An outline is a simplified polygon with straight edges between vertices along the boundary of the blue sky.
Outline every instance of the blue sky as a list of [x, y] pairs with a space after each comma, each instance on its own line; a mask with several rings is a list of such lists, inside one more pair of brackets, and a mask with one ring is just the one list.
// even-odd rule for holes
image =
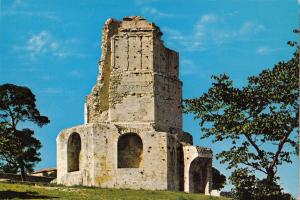
[[[286, 45], [286, 41], [298, 39], [291, 31], [298, 26], [298, 4], [296, 0], [226, 0], [222, 1], [212, 0], [191, 0], [187, 1], [171, 0], [143, 0], [119, 1], [115, 0], [105, 1], [91, 0], [87, 1], [73, 0], [0, 0], [0, 84], [9, 83], [28, 86], [36, 94], [38, 107], [42, 113], [50, 118], [51, 123], [41, 129], [36, 126], [32, 126], [43, 145], [41, 152], [43, 160], [37, 165], [37, 169], [56, 166], [56, 146], [55, 139], [60, 130], [83, 123], [83, 110], [84, 98], [91, 90], [96, 81], [98, 70], [97, 63], [101, 54], [100, 42], [102, 26], [108, 18], [122, 19], [123, 16], [141, 15], [154, 22], [161, 28], [166, 46], [180, 52], [180, 77], [183, 82], [183, 97], [187, 98], [199, 96], [211, 86], [211, 75], [225, 72], [231, 76], [237, 86], [245, 85], [247, 76], [258, 74], [262, 69], [271, 67], [280, 60], [286, 60], [291, 57], [293, 50]], [[294, 163], [290, 165], [285, 165], [279, 168], [280, 181], [285, 190], [296, 195], [298, 191], [298, 158], [294, 158]], [[192, 117], [185, 115], [184, 120], [184, 130], [193, 133], [195, 144], [211, 147], [215, 153], [220, 152], [227, 145], [213, 144], [208, 140], [200, 140], [200, 129]], [[224, 166], [214, 159], [214, 165], [227, 175], [231, 174]]]

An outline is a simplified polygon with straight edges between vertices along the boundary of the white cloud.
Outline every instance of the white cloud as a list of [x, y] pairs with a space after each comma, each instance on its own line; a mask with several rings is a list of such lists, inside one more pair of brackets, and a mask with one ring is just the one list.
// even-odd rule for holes
[[155, 18], [161, 18], [171, 17], [175, 16], [169, 13], [162, 12], [155, 8], [151, 7], [145, 7], [142, 9], [142, 13], [146, 15], [148, 14], [154, 17]]
[[57, 55], [61, 54], [62, 49], [59, 49], [59, 42], [52, 36], [50, 32], [44, 30], [39, 33], [35, 34], [33, 34], [27, 41], [27, 47], [26, 49], [31, 57], [31, 58], [35, 58], [46, 53], [49, 53], [53, 55]]
[[35, 56], [39, 54], [47, 52], [49, 49], [48, 47], [51, 45], [52, 41], [50, 33], [46, 31], [41, 31], [40, 33], [33, 35], [27, 40], [27, 49], [30, 53], [31, 56]]
[[16, 15], [28, 17], [34, 17], [45, 18], [52, 21], [60, 21], [60, 19], [54, 12], [38, 11], [32, 11], [31, 7], [29, 6], [25, 0], [16, 0], [11, 3], [12, 4], [7, 5], [0, 10], [0, 16], [4, 16], [2, 17], [8, 16], [12, 16]]
[[210, 23], [211, 24], [216, 23], [218, 21], [218, 17], [216, 15], [212, 14], [204, 14], [196, 24], [194, 28], [194, 37], [193, 35], [195, 42], [196, 46], [198, 46], [202, 43], [203, 37], [205, 37], [207, 30], [207, 25], [208, 27]]
[[50, 48], [54, 50], [56, 50], [60, 47], [59, 46], [58, 42], [53, 42], [50, 44]]
[[[192, 33], [188, 34], [184, 34], [176, 30], [168, 28], [162, 28], [162, 31], [166, 33], [166, 35], [170, 41], [170, 43], [178, 44], [182, 46], [185, 51], [206, 50], [207, 46], [216, 45], [221, 45], [226, 42], [236, 41], [236, 40], [252, 36], [265, 30], [265, 27], [261, 24], [256, 23], [251, 21], [246, 21], [239, 26], [241, 27], [234, 29], [228, 29], [224, 24], [224, 19], [214, 14], [205, 14], [200, 17], [198, 21], [194, 25]], [[226, 27], [226, 28], [222, 28], [222, 27]]]
[[73, 77], [74, 78], [81, 78], [82, 77], [82, 73], [78, 70], [73, 70], [69, 72], [69, 76]]
[[212, 14], [206, 14], [200, 17], [200, 18], [195, 25], [192, 34], [188, 35], [184, 35], [184, 34], [176, 30], [168, 28], [163, 28], [162, 31], [166, 33], [169, 37], [169, 39], [174, 41], [179, 44], [183, 46], [186, 51], [202, 50], [204, 49], [203, 40], [205, 39], [207, 32], [207, 26], [208, 26], [217, 22], [218, 21], [218, 17], [216, 15]]
[[257, 34], [266, 30], [264, 26], [262, 24], [258, 24], [251, 21], [245, 21], [240, 27], [240, 28], [235, 30], [221, 29], [214, 32], [216, 33], [212, 34], [215, 37], [213, 38], [215, 43], [219, 45], [223, 44], [223, 43], [231, 41], [236, 40], [247, 37]]
[[270, 51], [270, 49], [269, 48], [265, 46], [260, 46], [262, 47], [258, 47], [256, 51], [257, 53], [261, 55], [265, 55], [269, 53]]
[[84, 55], [76, 52], [74, 47], [78, 44], [77, 40], [73, 38], [66, 40], [59, 39], [53, 36], [49, 31], [43, 30], [38, 33], [33, 34], [29, 37], [25, 43], [26, 45], [25, 47], [16, 45], [13, 46], [13, 50], [25, 53], [20, 57], [24, 58], [28, 58], [28, 57], [33, 60], [37, 59], [39, 57], [44, 55], [57, 57], [62, 58], [64, 58], [73, 55], [82, 56]]
[[300, 6], [300, 0], [297, 0], [297, 1]]
[[247, 21], [248, 22], [244, 22], [238, 31], [234, 33], [237, 35], [239, 34], [240, 35], [246, 34], [250, 31], [251, 31], [253, 24], [251, 22]]
[[198, 24], [210, 23], [215, 22], [219, 19], [218, 18], [216, 15], [212, 14], [206, 14], [202, 16], [198, 22]]
[[[174, 16], [176, 15], [167, 12], [163, 12], [153, 6], [157, 3], [156, 2], [162, 1], [160, 0], [135, 0], [135, 4], [141, 9], [143, 15], [149, 15], [155, 19], [164, 18], [176, 17]], [[177, 14], [176, 16], [178, 16]]]
[[274, 48], [266, 46], [260, 46], [256, 49], [256, 53], [260, 55], [266, 55], [278, 52], [278, 51], [282, 51], [286, 48]]
[[237, 33], [237, 35], [241, 35], [248, 34], [252, 32], [253, 33], [258, 33], [265, 30], [265, 27], [261, 24], [257, 24], [253, 22], [249, 21], [245, 21], [247, 22], [244, 22]]
[[190, 75], [195, 73], [195, 71], [197, 71], [195, 64], [190, 60], [187, 59], [183, 59], [181, 63], [182, 68], [181, 66], [182, 71], [181, 69], [181, 74], [186, 75]]
[[166, 34], [166, 35], [170, 41], [170, 43], [178, 44], [183, 47], [183, 50], [188, 51], [192, 51], [196, 49], [201, 50], [203, 50], [203, 48], [201, 45], [202, 43], [200, 39], [200, 35], [198, 31], [197, 35], [193, 34], [194, 35], [185, 35], [182, 33], [176, 30], [168, 28], [162, 28], [162, 32]]
[[25, 4], [26, 3], [22, 0], [17, 0], [13, 1], [13, 3], [11, 5], [11, 9], [14, 9], [20, 6]]
[[182, 33], [176, 30], [168, 28], [162, 28], [164, 33], [168, 34], [169, 38], [169, 39], [174, 40], [178, 40], [180, 41], [185, 39], [185, 38], [182, 34]]
[[210, 80], [210, 78], [213, 73], [206, 67], [204, 68], [199, 65], [194, 64], [194, 62], [192, 60], [188, 59], [182, 59], [181, 64], [180, 62], [181, 69], [180, 73], [184, 76], [197, 76], [197, 77], [202, 79], [203, 80]]
[[34, 17], [45, 18], [52, 21], [60, 21], [60, 18], [58, 16], [51, 12], [40, 12], [26, 11], [22, 11], [11, 9], [6, 9], [8, 10], [3, 10], [0, 12], [0, 16], [7, 16], [18, 15], [30, 17]]
[[150, 4], [158, 1], [160, 0], [135, 0], [136, 5], [140, 6], [143, 5]]

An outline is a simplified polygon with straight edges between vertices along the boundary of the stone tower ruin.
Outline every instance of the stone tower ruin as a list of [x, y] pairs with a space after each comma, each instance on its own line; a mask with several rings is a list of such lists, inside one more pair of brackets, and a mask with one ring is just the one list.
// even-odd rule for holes
[[161, 38], [162, 34], [157, 26], [141, 17], [136, 16], [132, 17], [125, 17], [121, 22], [110, 18], [105, 24], [102, 35], [102, 54], [99, 64], [99, 73], [96, 85], [93, 88], [91, 94], [87, 96], [85, 107], [85, 124], [67, 129], [60, 132], [57, 138], [57, 184], [94, 186], [110, 188], [123, 188], [161, 190], [174, 190], [209, 194], [211, 187], [211, 173], [212, 151], [207, 148], [192, 146], [192, 136], [182, 130], [182, 111], [181, 107], [182, 89], [182, 83], [179, 79], [179, 57], [178, 53], [165, 47]]

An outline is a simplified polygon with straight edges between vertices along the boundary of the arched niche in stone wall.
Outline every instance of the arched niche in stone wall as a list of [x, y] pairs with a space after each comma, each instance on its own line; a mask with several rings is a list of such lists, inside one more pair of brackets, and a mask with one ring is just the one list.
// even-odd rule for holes
[[81, 139], [79, 134], [75, 132], [69, 136], [67, 150], [67, 164], [68, 172], [79, 171], [80, 158], [81, 144]]
[[134, 133], [128, 133], [120, 136], [118, 140], [118, 168], [139, 168], [143, 159], [143, 145], [142, 140], [138, 134]]
[[207, 175], [208, 169], [208, 162], [209, 160], [210, 159], [197, 157], [191, 162], [189, 172], [189, 192], [198, 193], [205, 193], [205, 188], [208, 181]]

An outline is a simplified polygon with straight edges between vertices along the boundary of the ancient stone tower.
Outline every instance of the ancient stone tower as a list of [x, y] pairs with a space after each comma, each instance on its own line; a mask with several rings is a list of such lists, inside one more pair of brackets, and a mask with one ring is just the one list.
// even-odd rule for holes
[[182, 131], [182, 111], [180, 106], [182, 93], [182, 83], [179, 79], [179, 60], [178, 53], [165, 47], [161, 39], [162, 34], [157, 26], [141, 17], [125, 17], [122, 22], [110, 18], [103, 27], [102, 42], [102, 55], [99, 63], [100, 71], [97, 82], [90, 95], [86, 97], [85, 114], [85, 124], [61, 131], [57, 138], [57, 165], [58, 171], [57, 180], [58, 184], [95, 186], [111, 188], [124, 188], [160, 190], [177, 190], [189, 192], [199, 192], [208, 194], [210, 191], [212, 154], [210, 149], [192, 146], [192, 135]]

